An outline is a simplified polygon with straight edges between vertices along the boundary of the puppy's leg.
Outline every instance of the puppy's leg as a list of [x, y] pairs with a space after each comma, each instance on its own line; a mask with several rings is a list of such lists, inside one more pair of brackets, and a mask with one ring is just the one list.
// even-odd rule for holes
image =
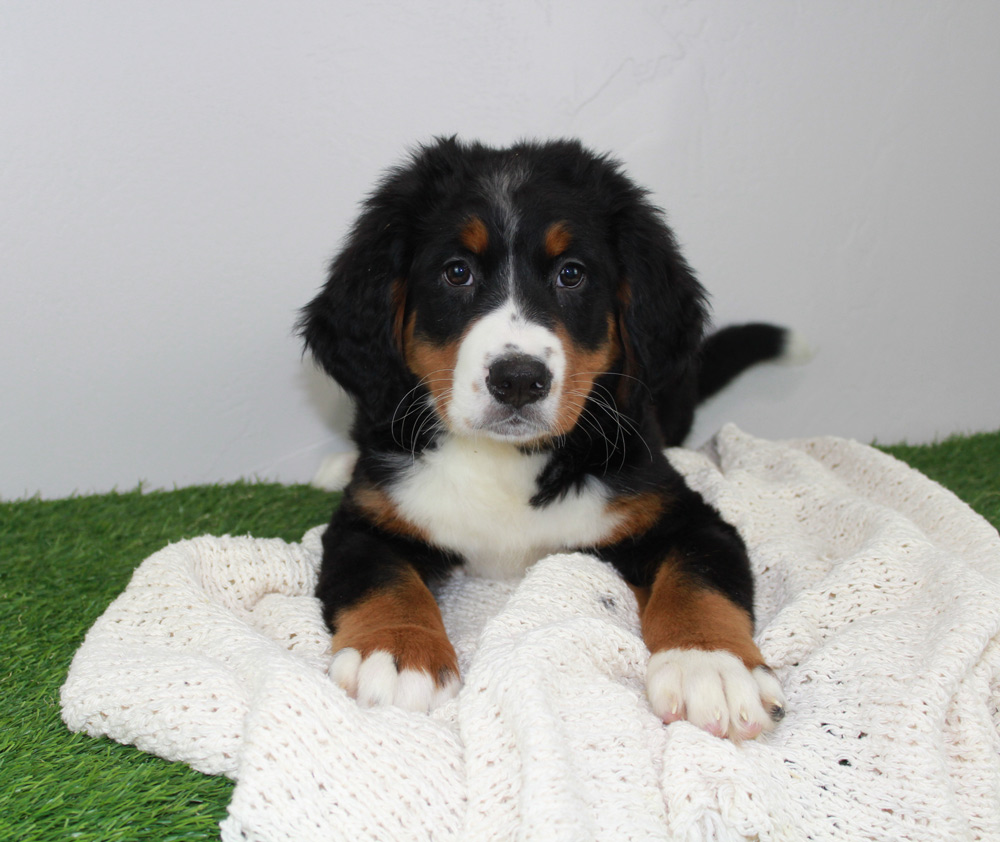
[[335, 656], [329, 671], [332, 678], [361, 704], [368, 706], [390, 704], [416, 711], [428, 711], [455, 695], [460, 687], [457, 657], [445, 631], [437, 602], [415, 568], [372, 535], [354, 535], [352, 540], [344, 540], [333, 555], [326, 553], [317, 593], [324, 602], [324, 615], [333, 633], [332, 646]]
[[[739, 740], [754, 738], [784, 717], [784, 699], [779, 682], [766, 664], [752, 637], [753, 623], [750, 611], [714, 582], [707, 562], [714, 553], [735, 551], [738, 556], [741, 549], [711, 542], [714, 552], [701, 557], [690, 551], [675, 550], [661, 562], [650, 588], [634, 588], [640, 607], [643, 637], [652, 654], [647, 669], [647, 693], [655, 713], [667, 723], [684, 718], [715, 735]], [[740, 559], [729, 558], [726, 565], [738, 564]]]

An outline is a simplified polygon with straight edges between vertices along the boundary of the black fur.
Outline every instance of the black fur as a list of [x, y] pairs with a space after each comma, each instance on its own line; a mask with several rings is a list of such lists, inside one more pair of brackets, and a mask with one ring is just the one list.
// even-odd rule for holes
[[[404, 566], [412, 566], [426, 582], [436, 581], [462, 561], [452, 554], [402, 536], [390, 534], [372, 525], [352, 504], [349, 497], [335, 513], [333, 526], [323, 534], [324, 559], [332, 560], [322, 565], [316, 591], [323, 604], [323, 617], [329, 627], [334, 630], [336, 614], [339, 609], [355, 604], [370, 592], [390, 586], [396, 579]], [[333, 563], [334, 559], [364, 559], [366, 563]]]
[[[685, 573], [752, 612], [753, 586], [745, 551], [736, 531], [686, 485], [662, 454], [662, 446], [680, 444], [688, 433], [696, 402], [749, 365], [778, 354], [782, 343], [747, 353], [739, 337], [761, 339], [762, 331], [719, 333], [719, 342], [703, 341], [707, 317], [705, 292], [679, 251], [661, 213], [612, 159], [588, 152], [578, 142], [524, 143], [503, 150], [447, 139], [419, 149], [409, 162], [389, 172], [364, 206], [338, 257], [333, 261], [326, 286], [304, 310], [298, 328], [314, 358], [349, 392], [358, 407], [352, 432], [361, 454], [355, 482], [388, 486], [406, 461], [435, 446], [440, 430], [419, 411], [429, 393], [407, 366], [398, 342], [399, 312], [416, 319], [420, 334], [441, 342], [455, 340], [471, 320], [495, 307], [498, 293], [441, 291], [440, 270], [453, 248], [448, 239], [471, 211], [497, 226], [510, 211], [483, 186], [504, 177], [518, 181], [511, 198], [519, 219], [518, 278], [537, 274], [539, 244], [529, 239], [553, 219], [568, 219], [588, 269], [586, 297], [553, 293], [551, 283], [525, 284], [519, 291], [525, 308], [543, 325], [558, 320], [581, 348], [596, 347], [609, 318], [614, 319], [622, 350], [609, 370], [597, 379], [586, 409], [588, 425], [579, 424], [565, 436], [530, 446], [549, 453], [531, 505], [544, 508], [595, 476], [622, 497], [652, 491], [671, 502], [654, 528], [613, 545], [587, 548], [611, 563], [634, 585], [649, 586], [668, 551], [683, 559]], [[387, 532], [368, 522], [352, 503], [350, 488], [324, 539], [324, 565], [319, 590], [332, 628], [337, 609], [388, 583], [401, 564], [411, 564], [427, 580], [462, 560], [454, 555]], [[483, 274], [496, 273], [501, 255], [488, 250], [475, 258]], [[698, 381], [703, 351], [712, 384]], [[769, 328], [771, 339], [785, 335], [780, 328]]]
[[561, 201], [579, 209], [592, 230], [592, 242], [610, 273], [629, 282], [623, 317], [636, 358], [632, 363], [643, 375], [630, 383], [625, 409], [637, 412], [651, 399], [660, 405], [669, 444], [680, 444], [679, 433], [693, 409], [693, 395], [681, 402], [672, 399], [679, 384], [693, 382], [706, 315], [705, 293], [678, 250], [661, 214], [611, 159], [591, 154], [575, 141], [520, 145], [499, 151], [478, 144], [464, 145], [451, 138], [419, 150], [410, 163], [390, 171], [366, 203], [340, 254], [332, 263], [326, 287], [303, 311], [298, 328], [313, 356], [354, 399], [357, 406], [354, 434], [360, 441], [394, 439], [409, 444], [413, 431], [404, 430], [407, 409], [422, 398], [392, 339], [392, 283], [407, 276], [421, 256], [419, 246], [436, 237], [445, 220], [469, 208], [457, 200], [475, 202], [476, 184], [486, 168], [501, 169], [513, 161], [527, 161], [540, 195], [532, 199], [550, 204]]

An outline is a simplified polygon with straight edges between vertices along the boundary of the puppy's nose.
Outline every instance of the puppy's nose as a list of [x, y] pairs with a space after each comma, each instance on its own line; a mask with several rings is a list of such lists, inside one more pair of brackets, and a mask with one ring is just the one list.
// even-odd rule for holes
[[517, 408], [541, 400], [548, 394], [551, 384], [552, 376], [547, 366], [539, 359], [521, 354], [498, 359], [489, 368], [486, 382], [489, 392], [501, 403]]

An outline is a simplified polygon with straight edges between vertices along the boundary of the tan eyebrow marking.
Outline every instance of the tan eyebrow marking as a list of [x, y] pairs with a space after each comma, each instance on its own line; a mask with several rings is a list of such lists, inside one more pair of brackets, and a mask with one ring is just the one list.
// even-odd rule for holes
[[566, 222], [560, 221], [551, 225], [546, 232], [544, 245], [547, 257], [553, 258], [563, 254], [568, 248], [572, 240], [572, 235]]
[[459, 236], [462, 244], [472, 252], [478, 255], [484, 254], [489, 244], [489, 235], [485, 223], [477, 216], [472, 216], [462, 229]]

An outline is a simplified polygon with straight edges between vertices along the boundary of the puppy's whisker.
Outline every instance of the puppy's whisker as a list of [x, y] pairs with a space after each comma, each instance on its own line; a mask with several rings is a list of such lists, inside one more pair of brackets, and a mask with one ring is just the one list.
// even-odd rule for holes
[[598, 408], [604, 412], [614, 424], [617, 433], [621, 438], [624, 447], [626, 437], [636, 437], [645, 444], [645, 439], [641, 434], [636, 424], [632, 420], [616, 409], [614, 405], [603, 399], [598, 396], [594, 396], [593, 401], [595, 408]]
[[[607, 437], [605, 426], [593, 419], [588, 419], [602, 435], [610, 445], [613, 451], [620, 452], [622, 459], [621, 465], [624, 466], [626, 453], [626, 431], [641, 441], [652, 460], [652, 453], [647, 442], [641, 434], [637, 424], [629, 417], [616, 408], [612, 395], [605, 387], [595, 384], [591, 392], [585, 392], [578, 390], [568, 390], [567, 394], [588, 398], [588, 402], [595, 408], [600, 408], [613, 423], [615, 431], [615, 439], [612, 443]], [[592, 415], [592, 411], [585, 406], [584, 410], [581, 414], [581, 419], [585, 414]], [[609, 397], [604, 397], [602, 392]]]
[[[416, 456], [415, 449], [418, 443], [422, 440], [425, 429], [429, 427], [436, 432], [444, 429], [443, 424], [437, 412], [436, 404], [431, 398], [424, 404], [422, 412], [418, 416], [416, 420], [416, 434], [413, 441], [414, 449], [414, 456]], [[450, 389], [441, 394], [444, 397], [450, 397]]]
[[[599, 434], [599, 438], [603, 441], [605, 449], [605, 454], [603, 471], [603, 475], [607, 475], [607, 470], [613, 448], [611, 443], [604, 430], [593, 415], [591, 411], [585, 408], [579, 418], [581, 424], [581, 429], [585, 429], [582, 425], [585, 422]], [[587, 433], [589, 441], [593, 441], [593, 438]]]
[[[403, 437], [407, 423], [418, 422], [424, 413], [432, 410], [427, 401], [416, 401], [409, 404], [403, 414], [399, 415], [399, 407], [403, 404], [402, 400], [393, 415], [392, 428], [393, 441], [402, 448], [409, 448]], [[400, 433], [397, 435], [397, 428]]]
[[[427, 424], [427, 414], [434, 415], [436, 411], [434, 393], [431, 384], [452, 383], [454, 373], [453, 369], [438, 369], [423, 375], [415, 386], [408, 390], [395, 407], [391, 420], [391, 433], [394, 443], [403, 448], [408, 448], [407, 443], [404, 439], [403, 431], [408, 421], [414, 424], [416, 438], [410, 437], [409, 449], [415, 454], [415, 450]], [[424, 389], [429, 393], [425, 401], [411, 400], [412, 396]], [[440, 396], [451, 393], [451, 388], [437, 391]], [[443, 430], [439, 419], [436, 423]], [[443, 374], [443, 377], [434, 377], [438, 374]], [[405, 407], [401, 415], [399, 411]]]
[[643, 444], [651, 461], [653, 457], [652, 451], [644, 436], [642, 436], [636, 424], [626, 416], [603, 401], [595, 401], [595, 405], [599, 407], [615, 420], [617, 429], [623, 432], [627, 430]]
[[646, 393], [649, 400], [652, 400], [652, 393], [647, 383], [643, 380], [632, 375], [626, 374], [622, 372], [604, 371], [581, 371], [570, 374], [570, 379], [580, 377], [615, 377], [632, 381]]
[[[594, 430], [605, 444], [605, 474], [611, 458], [611, 454], [620, 450], [624, 459], [624, 448], [619, 448], [619, 443], [624, 444], [624, 439], [619, 428], [615, 425], [615, 437], [614, 442], [609, 438], [605, 426], [601, 424], [589, 406], [585, 403], [577, 419], [580, 429], [587, 433], [589, 441], [593, 441], [593, 437], [587, 432], [587, 428]], [[569, 391], [568, 394], [584, 397], [590, 397], [589, 393]]]
[[[602, 375], [608, 373], [604, 372], [575, 372], [567, 377], [567, 382], [572, 382], [578, 380], [586, 380], [590, 382], [590, 389], [595, 390], [600, 390], [607, 394], [610, 398], [613, 396], [611, 391], [603, 384], [597, 382], [597, 378]], [[624, 377], [634, 380], [638, 383], [643, 383], [630, 375], [617, 374], [613, 376]]]
[[602, 402], [605, 404], [609, 411], [613, 411], [623, 423], [627, 424], [636, 434], [639, 434], [638, 426], [634, 420], [617, 408], [617, 404], [612, 393], [607, 388], [602, 385], [594, 383], [594, 389], [602, 392], [607, 396], [606, 400], [602, 398]]

